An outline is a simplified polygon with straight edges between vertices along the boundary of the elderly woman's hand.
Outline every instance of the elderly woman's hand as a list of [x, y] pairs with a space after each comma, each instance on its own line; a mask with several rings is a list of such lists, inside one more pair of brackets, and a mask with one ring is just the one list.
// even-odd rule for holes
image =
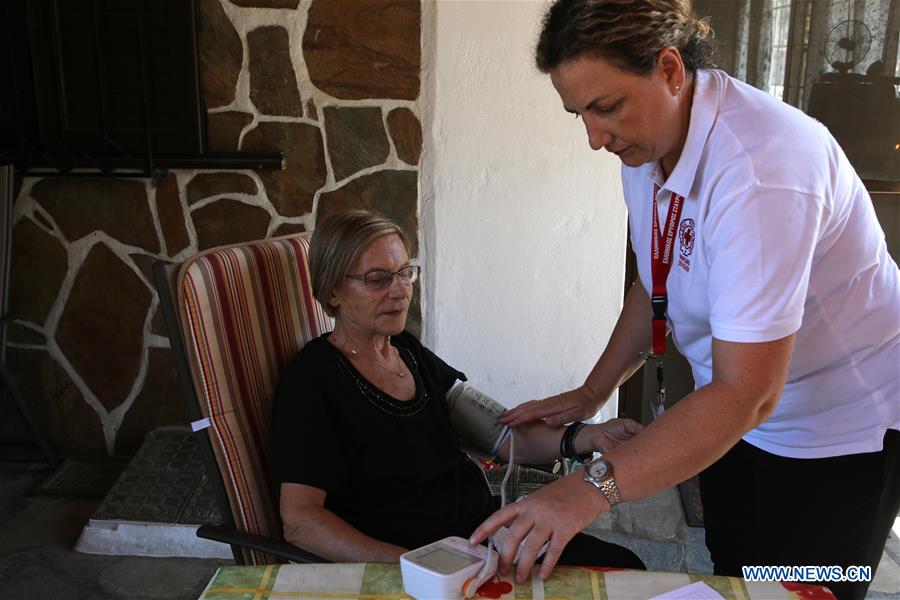
[[593, 417], [603, 404], [603, 400], [597, 400], [585, 385], [579, 388], [540, 400], [534, 400], [526, 402], [506, 412], [498, 421], [514, 427], [531, 421], [542, 420], [549, 426], [560, 426], [568, 423]]
[[[576, 439], [576, 447], [580, 452], [583, 445], [586, 451], [594, 450], [606, 453], [620, 444], [629, 440], [642, 430], [643, 426], [635, 421], [625, 418], [616, 418], [597, 425], [590, 426], [580, 433]], [[580, 441], [582, 437], [586, 438], [584, 442]]]

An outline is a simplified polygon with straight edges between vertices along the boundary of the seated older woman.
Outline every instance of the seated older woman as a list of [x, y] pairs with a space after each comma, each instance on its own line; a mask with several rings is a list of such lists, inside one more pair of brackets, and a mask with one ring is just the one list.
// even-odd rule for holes
[[[451, 535], [466, 537], [498, 507], [478, 465], [463, 452], [460, 439], [488, 431], [481, 447], [494, 449], [501, 460], [508, 459], [509, 436], [489, 415], [486, 423], [479, 410], [490, 412], [492, 400], [476, 396], [476, 411], [456, 411], [447, 393], [467, 377], [444, 362], [403, 329], [419, 267], [410, 264], [408, 240], [396, 224], [365, 211], [342, 213], [323, 220], [316, 228], [309, 253], [313, 292], [326, 311], [335, 318], [335, 330], [307, 343], [285, 371], [276, 393], [273, 409], [273, 475], [280, 484], [280, 509], [287, 541], [334, 562], [393, 562], [404, 552]], [[629, 551], [582, 534], [569, 542], [561, 563], [643, 569], [641, 561]], [[531, 424], [514, 429], [515, 462], [545, 463], [559, 457], [565, 428]], [[641, 429], [637, 423], [618, 419], [578, 430], [575, 438], [564, 441], [578, 453], [609, 449]]]

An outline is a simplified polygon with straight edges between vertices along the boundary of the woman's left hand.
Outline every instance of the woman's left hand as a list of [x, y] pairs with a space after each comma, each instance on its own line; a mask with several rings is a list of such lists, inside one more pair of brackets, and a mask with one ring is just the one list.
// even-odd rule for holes
[[[608, 452], [617, 446], [631, 439], [643, 429], [642, 425], [633, 420], [625, 418], [616, 418], [597, 425], [588, 426], [576, 439], [576, 446], [582, 453], [592, 451]], [[583, 435], [585, 439], [583, 443], [580, 439]], [[580, 448], [584, 444], [584, 449]]]
[[600, 513], [603, 508], [608, 506], [602, 494], [583, 479], [583, 474], [579, 471], [544, 487], [518, 502], [508, 505], [497, 512], [480, 525], [470, 537], [470, 543], [479, 544], [506, 523], [511, 534], [500, 555], [499, 570], [502, 575], [508, 573], [520, 542], [525, 541], [516, 570], [516, 582], [521, 583], [526, 580], [543, 544], [549, 540], [550, 544], [546, 553], [539, 574], [543, 580], [550, 575], [567, 543]]

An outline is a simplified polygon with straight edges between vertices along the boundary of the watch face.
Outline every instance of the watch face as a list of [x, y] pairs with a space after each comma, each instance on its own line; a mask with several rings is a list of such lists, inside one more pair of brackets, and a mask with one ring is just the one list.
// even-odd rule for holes
[[592, 478], [599, 480], [606, 478], [610, 473], [611, 469], [609, 463], [603, 460], [596, 460], [588, 464], [587, 471]]

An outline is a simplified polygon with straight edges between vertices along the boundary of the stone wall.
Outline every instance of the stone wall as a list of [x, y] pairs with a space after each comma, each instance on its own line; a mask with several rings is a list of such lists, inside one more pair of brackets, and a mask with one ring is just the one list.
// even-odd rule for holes
[[[18, 317], [9, 330], [8, 363], [26, 399], [40, 415], [57, 449], [68, 455], [132, 454], [150, 428], [187, 420], [151, 276], [151, 264], [158, 259], [179, 261], [207, 247], [307, 230], [322, 216], [342, 209], [364, 207], [398, 220], [418, 249], [417, 186], [422, 137], [419, 119], [421, 8], [417, 0], [199, 0], [201, 83], [208, 112], [208, 139], [210, 151], [285, 151], [285, 170], [210, 171], [174, 170], [157, 180], [114, 178], [25, 178], [16, 199], [10, 310]], [[410, 317], [410, 329], [419, 330], [418, 296]]]

